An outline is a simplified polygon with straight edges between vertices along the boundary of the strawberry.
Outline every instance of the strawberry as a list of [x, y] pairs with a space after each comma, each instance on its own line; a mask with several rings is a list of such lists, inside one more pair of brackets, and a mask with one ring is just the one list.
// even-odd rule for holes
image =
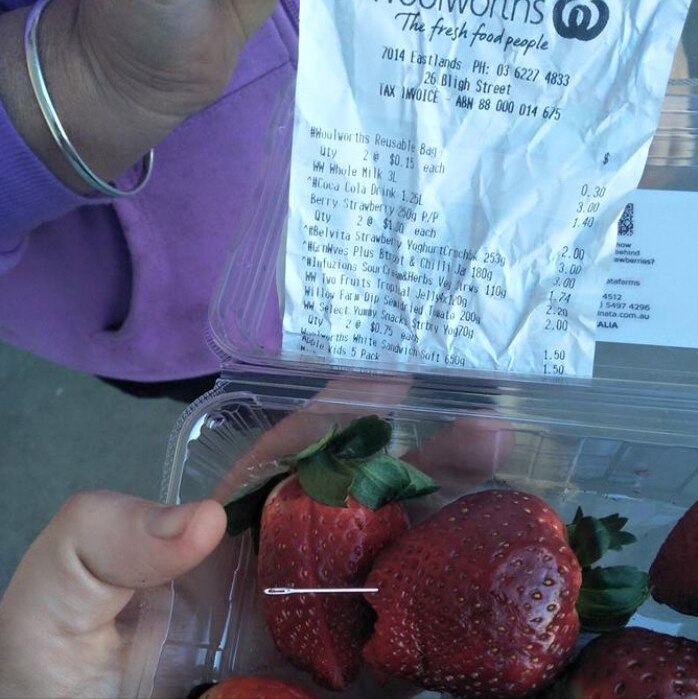
[[195, 696], [204, 699], [313, 699], [313, 697], [301, 689], [281, 681], [262, 677], [248, 676], [235, 676], [217, 684], [212, 685], [201, 694], [197, 692]]
[[[238, 534], [248, 526], [256, 527], [254, 520], [262, 503], [259, 540], [258, 579], [262, 592], [275, 588], [356, 588], [362, 586], [376, 556], [407, 529], [407, 521], [403, 506], [396, 501], [435, 491], [435, 483], [412, 467], [386, 454], [384, 449], [391, 436], [390, 425], [379, 418], [367, 417], [356, 421], [343, 431], [334, 430], [321, 440], [293, 457], [282, 460], [265, 483], [256, 483], [241, 492], [227, 507], [230, 534]], [[342, 690], [353, 680], [359, 670], [362, 648], [371, 633], [372, 611], [361, 594], [264, 594], [262, 601], [267, 624], [277, 648], [293, 665], [311, 673], [316, 682], [331, 689]]]
[[[262, 589], [277, 586], [281, 580], [284, 586], [300, 588], [354, 588], [362, 585], [377, 554], [407, 529], [407, 521], [403, 507], [394, 501], [374, 511], [349, 496], [346, 508], [331, 507], [315, 501], [304, 492], [297, 478], [293, 477], [279, 485], [268, 498], [263, 512], [257, 578]], [[311, 672], [317, 682], [332, 689], [341, 690], [357, 675], [362, 648], [371, 633], [372, 619], [370, 608], [360, 595], [296, 595], [264, 596], [263, 607], [268, 626], [279, 650], [294, 665]]]
[[[506, 699], [526, 696], [548, 684], [568, 661], [580, 634], [580, 618], [576, 606], [587, 610], [592, 628], [603, 623], [602, 608], [618, 623], [625, 623], [634, 609], [646, 598], [646, 575], [624, 567], [603, 569], [590, 567], [610, 548], [617, 548], [635, 538], [621, 531], [626, 521], [615, 516], [598, 520], [579, 513], [568, 529], [547, 504], [535, 496], [515, 491], [489, 490], [462, 497], [408, 532], [378, 557], [365, 585], [379, 589], [378, 594], [366, 596], [377, 616], [373, 635], [365, 647], [363, 656], [381, 678], [400, 676], [428, 689], [470, 697]], [[577, 541], [579, 557], [567, 542], [568, 537]]]
[[656, 601], [668, 605], [681, 613], [698, 616], [698, 502], [696, 502], [677, 523], [661, 547], [649, 571], [652, 596]]
[[630, 699], [698, 699], [698, 643], [682, 637], [675, 637], [641, 628], [630, 627], [597, 637], [587, 645], [573, 665], [548, 696], [552, 699], [610, 699], [618, 697]]

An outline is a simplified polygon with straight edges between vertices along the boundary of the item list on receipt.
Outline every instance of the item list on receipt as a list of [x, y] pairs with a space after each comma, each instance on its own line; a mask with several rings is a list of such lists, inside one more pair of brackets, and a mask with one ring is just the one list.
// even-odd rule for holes
[[[659, 56], [666, 65], [643, 72], [637, 86], [620, 85], [608, 62], [618, 53], [617, 63], [646, 61], [639, 52], [645, 35], [682, 20], [682, 1], [653, 20], [638, 10], [636, 36], [624, 36], [620, 44], [563, 36], [588, 16], [565, 19], [560, 8], [570, 2], [505, 3], [481, 18], [472, 3], [447, 1], [427, 4], [349, 0], [315, 0], [302, 5], [301, 42], [285, 272], [284, 348], [304, 355], [384, 367], [411, 365], [501, 370], [557, 376], [591, 375], [598, 307], [615, 245], [614, 223], [642, 172], [672, 57], [670, 47]], [[588, 32], [613, 32], [631, 10], [618, 0], [605, 15], [585, 19]], [[640, 99], [655, 102], [629, 123], [626, 102]]]

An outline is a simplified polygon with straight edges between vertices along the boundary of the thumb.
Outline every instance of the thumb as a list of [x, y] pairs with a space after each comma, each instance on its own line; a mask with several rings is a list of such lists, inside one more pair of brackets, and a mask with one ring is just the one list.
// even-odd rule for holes
[[159, 585], [194, 568], [219, 544], [225, 529], [225, 514], [219, 503], [209, 500], [173, 507], [165, 507], [138, 498], [110, 492], [94, 492], [77, 494], [65, 504], [33, 544], [21, 562], [1, 603], [2, 613], [61, 633], [76, 634], [87, 633], [112, 621], [131, 599], [134, 590]]

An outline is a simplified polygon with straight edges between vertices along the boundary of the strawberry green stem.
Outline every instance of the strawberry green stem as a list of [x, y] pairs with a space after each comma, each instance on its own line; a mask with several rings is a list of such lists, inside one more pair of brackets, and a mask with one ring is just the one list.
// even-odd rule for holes
[[567, 526], [568, 540], [577, 557], [582, 568], [582, 584], [576, 606], [583, 630], [598, 633], [614, 630], [626, 625], [634, 613], [645, 601], [649, 594], [648, 574], [632, 566], [592, 567], [610, 550], [619, 551], [638, 540], [634, 535], [623, 530], [628, 520], [615, 514], [600, 519], [584, 515], [580, 507], [572, 523]]
[[376, 416], [358, 418], [341, 431], [335, 426], [321, 439], [307, 446], [299, 453], [280, 459], [267, 479], [261, 479], [239, 490], [225, 507], [228, 519], [228, 534], [235, 536], [250, 528], [255, 532], [258, 527], [265, 501], [275, 486], [290, 475], [297, 474], [301, 486], [307, 495], [318, 502], [333, 507], [346, 507], [349, 496], [374, 511], [390, 502], [414, 498], [435, 492], [439, 487], [435, 481], [411, 465], [388, 454], [386, 450], [392, 436], [392, 426], [386, 421]]

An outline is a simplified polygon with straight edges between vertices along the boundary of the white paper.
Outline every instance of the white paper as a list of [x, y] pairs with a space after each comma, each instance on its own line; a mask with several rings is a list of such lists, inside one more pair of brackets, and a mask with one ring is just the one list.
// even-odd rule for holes
[[598, 341], [673, 347], [698, 348], [698, 307], [696, 292], [696, 261], [698, 257], [698, 192], [686, 192], [651, 190], [638, 190], [632, 197], [631, 202], [621, 221], [616, 251], [606, 287], [598, 307]]
[[300, 356], [380, 368], [471, 368], [554, 375], [592, 375], [597, 310], [615, 246], [612, 231], [629, 193], [638, 185], [658, 118], [675, 49], [689, 0], [366, 0], [303, 0], [301, 15], [301, 41], [285, 271], [284, 349]]

